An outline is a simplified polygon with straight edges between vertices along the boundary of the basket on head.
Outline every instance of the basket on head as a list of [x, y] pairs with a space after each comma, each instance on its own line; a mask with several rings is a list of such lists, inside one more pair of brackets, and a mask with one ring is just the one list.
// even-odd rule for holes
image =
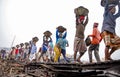
[[66, 29], [66, 28], [62, 26], [58, 26], [57, 28], [59, 33], [60, 32], [63, 33]]
[[80, 6], [74, 9], [74, 13], [77, 15], [82, 15], [87, 16], [89, 12], [90, 11], [86, 8], [82, 6]]
[[17, 45], [15, 46], [18, 48], [21, 46]]
[[[108, 0], [108, 4], [111, 4], [118, 5], [119, 1], [120, 0]], [[106, 0], [101, 0], [101, 6], [103, 6], [104, 7], [106, 3]]]
[[32, 40], [36, 42], [39, 40], [38, 37], [33, 37]]
[[50, 37], [52, 34], [50, 31], [45, 31], [43, 34], [46, 36]]
[[12, 49], [15, 49], [15, 47], [12, 47]]
[[25, 45], [28, 46], [30, 44], [27, 42], [25, 42]]
[[20, 43], [21, 48], [23, 46], [25, 45], [22, 43]]

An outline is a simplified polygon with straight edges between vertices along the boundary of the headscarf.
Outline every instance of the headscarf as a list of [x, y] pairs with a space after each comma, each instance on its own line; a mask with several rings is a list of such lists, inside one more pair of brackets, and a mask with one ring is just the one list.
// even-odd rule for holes
[[80, 16], [80, 21], [83, 21], [85, 18], [85, 16], [83, 15]]

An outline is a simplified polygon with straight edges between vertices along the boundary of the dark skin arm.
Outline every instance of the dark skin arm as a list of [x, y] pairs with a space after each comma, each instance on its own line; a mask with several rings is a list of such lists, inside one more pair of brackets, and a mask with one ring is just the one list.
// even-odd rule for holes
[[89, 19], [87, 14], [86, 22], [85, 20], [84, 25], [86, 28], [86, 24], [87, 26]]

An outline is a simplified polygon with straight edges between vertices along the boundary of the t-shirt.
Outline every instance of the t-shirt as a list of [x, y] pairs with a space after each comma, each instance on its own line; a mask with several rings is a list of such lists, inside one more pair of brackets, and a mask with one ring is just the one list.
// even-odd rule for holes
[[15, 54], [18, 54], [19, 53], [19, 49], [16, 49], [15, 52]]
[[100, 33], [98, 29], [97, 28], [93, 28], [93, 34], [89, 36], [92, 36], [92, 39], [91, 43], [94, 44], [99, 44], [101, 39], [102, 39], [100, 35]]
[[37, 50], [37, 46], [33, 44], [32, 43], [31, 54], [37, 53], [36, 52]]
[[69, 42], [65, 39], [61, 38], [59, 38], [57, 44], [59, 44], [61, 49], [66, 49], [66, 44]]

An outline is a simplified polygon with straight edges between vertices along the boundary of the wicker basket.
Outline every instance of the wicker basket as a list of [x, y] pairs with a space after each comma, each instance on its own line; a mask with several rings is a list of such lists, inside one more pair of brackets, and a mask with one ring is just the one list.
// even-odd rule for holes
[[91, 40], [89, 36], [85, 39], [86, 46], [89, 46], [91, 44]]
[[[119, 0], [108, 0], [108, 4], [113, 4], [117, 5], [119, 2]], [[101, 0], [101, 6], [103, 6], [104, 8], [106, 1], [107, 0]]]
[[58, 26], [57, 28], [59, 33], [60, 32], [62, 33], [67, 29], [62, 26]]
[[27, 42], [23, 43], [27, 46], [30, 44]]
[[46, 36], [50, 37], [52, 34], [50, 31], [45, 31], [43, 34]]
[[77, 15], [86, 15], [84, 16], [88, 15], [89, 11], [88, 9], [82, 6], [79, 7], [74, 9], [74, 13]]

